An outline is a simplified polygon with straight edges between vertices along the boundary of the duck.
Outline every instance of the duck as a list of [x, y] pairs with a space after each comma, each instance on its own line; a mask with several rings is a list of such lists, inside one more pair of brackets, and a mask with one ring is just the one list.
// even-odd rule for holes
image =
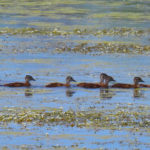
[[98, 88], [102, 87], [107, 88], [110, 81], [115, 81], [113, 78], [113, 77], [106, 75], [108, 74], [102, 73], [100, 75], [100, 83], [88, 83], [82, 82], [84, 83], [78, 83], [77, 85], [78, 87], [89, 88]]
[[76, 82], [76, 81], [73, 77], [69, 76], [67, 76], [66, 79], [66, 83], [60, 83], [58, 82], [50, 83], [44, 86], [47, 87], [62, 87], [62, 86], [66, 87], [70, 87], [71, 86], [70, 83], [71, 81]]
[[117, 83], [111, 86], [111, 87], [116, 88], [139, 88], [140, 86], [139, 82], [145, 82], [141, 79], [143, 78], [138, 77], [134, 77], [133, 82], [135, 83], [133, 84], [129, 84], [121, 83]]
[[26, 75], [25, 78], [25, 82], [24, 83], [22, 82], [16, 82], [5, 84], [4, 85], [4, 86], [11, 87], [30, 87], [31, 86], [30, 81], [35, 81], [35, 79], [30, 75]]

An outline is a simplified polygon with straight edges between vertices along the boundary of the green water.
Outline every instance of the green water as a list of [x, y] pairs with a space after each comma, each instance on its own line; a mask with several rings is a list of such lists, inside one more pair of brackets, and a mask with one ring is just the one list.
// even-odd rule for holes
[[134, 149], [150, 149], [149, 139], [150, 135], [150, 113], [149, 109], [150, 105], [150, 89], [146, 88], [134, 89], [85, 89], [76, 87], [76, 83], [70, 88], [45, 88], [44, 85], [51, 82], [64, 82], [67, 75], [73, 76], [77, 82], [98, 82], [100, 73], [104, 72], [113, 76], [116, 82], [121, 82], [132, 83], [135, 76], [140, 76], [145, 82], [145, 84], [150, 84], [150, 5], [150, 1], [126, 0], [123, 1], [119, 0], [95, 0], [91, 1], [87, 0], [45, 0], [41, 1], [35, 0], [0, 0], [0, 66], [1, 70], [0, 83], [1, 84], [17, 81], [24, 81], [24, 76], [28, 74], [32, 75], [36, 80], [30, 88], [11, 88], [0, 86], [0, 150], [15, 149], [37, 149], [41, 150], [52, 149], [64, 150], [65, 149], [83, 150], [90, 149]]

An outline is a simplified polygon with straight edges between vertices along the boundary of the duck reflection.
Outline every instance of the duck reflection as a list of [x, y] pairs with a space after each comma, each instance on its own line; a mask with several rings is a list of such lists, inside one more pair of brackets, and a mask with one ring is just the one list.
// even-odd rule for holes
[[25, 96], [27, 97], [31, 97], [33, 94], [32, 89], [28, 88], [29, 89], [25, 89]]
[[136, 98], [144, 97], [144, 95], [143, 91], [138, 88], [137, 88], [135, 89], [134, 89], [133, 93], [133, 97]]
[[104, 99], [111, 99], [115, 94], [116, 96], [115, 92], [108, 88], [101, 88], [100, 91], [100, 99], [106, 100]]
[[72, 97], [74, 95], [75, 91], [74, 92], [71, 88], [67, 88], [66, 91], [66, 96], [68, 97]]

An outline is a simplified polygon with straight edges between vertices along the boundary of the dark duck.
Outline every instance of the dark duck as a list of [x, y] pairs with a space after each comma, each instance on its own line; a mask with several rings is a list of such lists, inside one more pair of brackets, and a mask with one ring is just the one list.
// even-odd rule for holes
[[77, 84], [78, 87], [89, 88], [96, 88], [105, 87], [103, 88], [108, 87], [109, 82], [111, 81], [115, 81], [112, 77], [107, 75], [108, 74], [102, 73], [100, 75], [100, 83], [87, 83], [85, 82]]
[[117, 83], [113, 85], [112, 86], [112, 87], [117, 88], [139, 88], [140, 86], [139, 82], [145, 82], [141, 79], [143, 78], [138, 77], [134, 77], [133, 82], [134, 80], [134, 84], [129, 84], [121, 83]]
[[13, 87], [30, 87], [31, 86], [30, 81], [35, 81], [35, 79], [30, 75], [26, 75], [25, 78], [25, 82], [24, 83], [22, 82], [16, 82], [5, 84], [4, 85], [4, 86]]
[[74, 81], [72, 82], [76, 82], [77, 81], [72, 78], [74, 77], [68, 76], [66, 78], [66, 83], [60, 83], [58, 82], [50, 83], [44, 86], [47, 87], [62, 87], [62, 86], [66, 87], [70, 87], [70, 85], [71, 87], [70, 82]]

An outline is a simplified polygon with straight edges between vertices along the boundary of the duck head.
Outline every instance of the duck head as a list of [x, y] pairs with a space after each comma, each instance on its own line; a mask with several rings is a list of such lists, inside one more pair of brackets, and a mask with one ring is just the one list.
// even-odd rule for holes
[[140, 83], [138, 82], [144, 82], [141, 77], [134, 77], [134, 84], [137, 85]]
[[66, 77], [66, 82], [68, 85], [71, 81], [76, 82], [76, 81], [73, 77], [69, 76]]
[[106, 83], [107, 84], [112, 81], [115, 81], [113, 77], [109, 76], [108, 75], [105, 79]]
[[25, 78], [26, 81], [35, 81], [35, 79], [30, 75], [26, 75]]
[[100, 76], [100, 83], [104, 83], [105, 79], [109, 76], [107, 74], [103, 73], [101, 73]]

